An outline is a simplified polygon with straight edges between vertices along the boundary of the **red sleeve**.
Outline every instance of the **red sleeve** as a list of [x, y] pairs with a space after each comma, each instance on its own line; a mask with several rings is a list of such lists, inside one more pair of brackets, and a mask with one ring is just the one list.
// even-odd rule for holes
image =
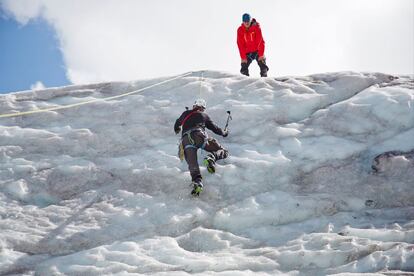
[[257, 37], [256, 35], [257, 42], [257, 46], [259, 58], [260, 57], [264, 55], [265, 47], [265, 42], [262, 35], [261, 29], [259, 26], [257, 29]]
[[237, 44], [238, 46], [241, 59], [245, 59], [247, 58], [246, 55], [247, 54], [245, 50], [245, 42], [243, 38], [243, 33], [239, 26], [239, 29], [237, 31]]

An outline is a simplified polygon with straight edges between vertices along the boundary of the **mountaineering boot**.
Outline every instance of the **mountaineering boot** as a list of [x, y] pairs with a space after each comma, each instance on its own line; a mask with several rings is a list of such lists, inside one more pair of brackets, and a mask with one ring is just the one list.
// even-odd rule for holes
[[260, 73], [261, 77], [267, 77], [267, 73], [269, 69], [267, 65], [266, 64], [265, 60], [262, 60], [258, 61], [258, 64], [260, 68]]
[[249, 67], [248, 63], [241, 63], [241, 68], [240, 73], [244, 75], [249, 76], [249, 72], [248, 67]]
[[210, 154], [208, 154], [204, 159], [203, 163], [207, 168], [208, 172], [212, 174], [215, 173], [215, 159], [214, 155]]
[[198, 182], [192, 182], [193, 186], [193, 190], [191, 191], [191, 195], [195, 196], [199, 196], [200, 194], [203, 190], [203, 184], [200, 182], [196, 183]]

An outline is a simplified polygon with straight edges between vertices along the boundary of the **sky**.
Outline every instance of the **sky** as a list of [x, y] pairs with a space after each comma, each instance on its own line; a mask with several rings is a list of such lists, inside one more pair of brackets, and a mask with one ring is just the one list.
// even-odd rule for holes
[[70, 83], [66, 76], [61, 52], [58, 47], [58, 42], [54, 36], [54, 32], [45, 21], [38, 19], [24, 26], [19, 25], [18, 23], [10, 19], [0, 18], [0, 34], [1, 38], [0, 49], [0, 93], [3, 92], [26, 90], [30, 88], [41, 88], [45, 86], [58, 86]]
[[[238, 74], [240, 67], [240, 58], [236, 43], [236, 31], [241, 22], [242, 13], [248, 12], [260, 23], [266, 44], [265, 54], [270, 68], [269, 76], [306, 75], [326, 72], [347, 71], [373, 71], [394, 74], [414, 74], [414, 0], [311, 0], [203, 1], [181, 0], [168, 1], [156, 0], [151, 1], [129, 0], [79, 0], [65, 1], [43, 0], [0, 0], [1, 17], [0, 22], [0, 93], [34, 88], [110, 81], [124, 81], [173, 75], [195, 70], [219, 70]], [[258, 65], [251, 64], [251, 76], [259, 76]]]

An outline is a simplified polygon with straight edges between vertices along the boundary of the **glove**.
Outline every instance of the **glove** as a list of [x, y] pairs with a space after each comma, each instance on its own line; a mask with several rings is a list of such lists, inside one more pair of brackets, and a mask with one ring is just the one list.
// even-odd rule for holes
[[229, 133], [229, 131], [227, 129], [223, 131], [223, 135], [221, 136], [226, 137], [227, 137]]
[[174, 130], [176, 134], [179, 134], [181, 130], [180, 126], [179, 128], [175, 129]]

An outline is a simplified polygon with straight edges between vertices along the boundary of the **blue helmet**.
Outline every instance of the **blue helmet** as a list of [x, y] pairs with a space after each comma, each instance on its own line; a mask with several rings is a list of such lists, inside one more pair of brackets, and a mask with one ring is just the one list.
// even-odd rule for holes
[[251, 18], [251, 17], [248, 13], [244, 13], [246, 14], [243, 14], [242, 19], [243, 22], [250, 22]]

